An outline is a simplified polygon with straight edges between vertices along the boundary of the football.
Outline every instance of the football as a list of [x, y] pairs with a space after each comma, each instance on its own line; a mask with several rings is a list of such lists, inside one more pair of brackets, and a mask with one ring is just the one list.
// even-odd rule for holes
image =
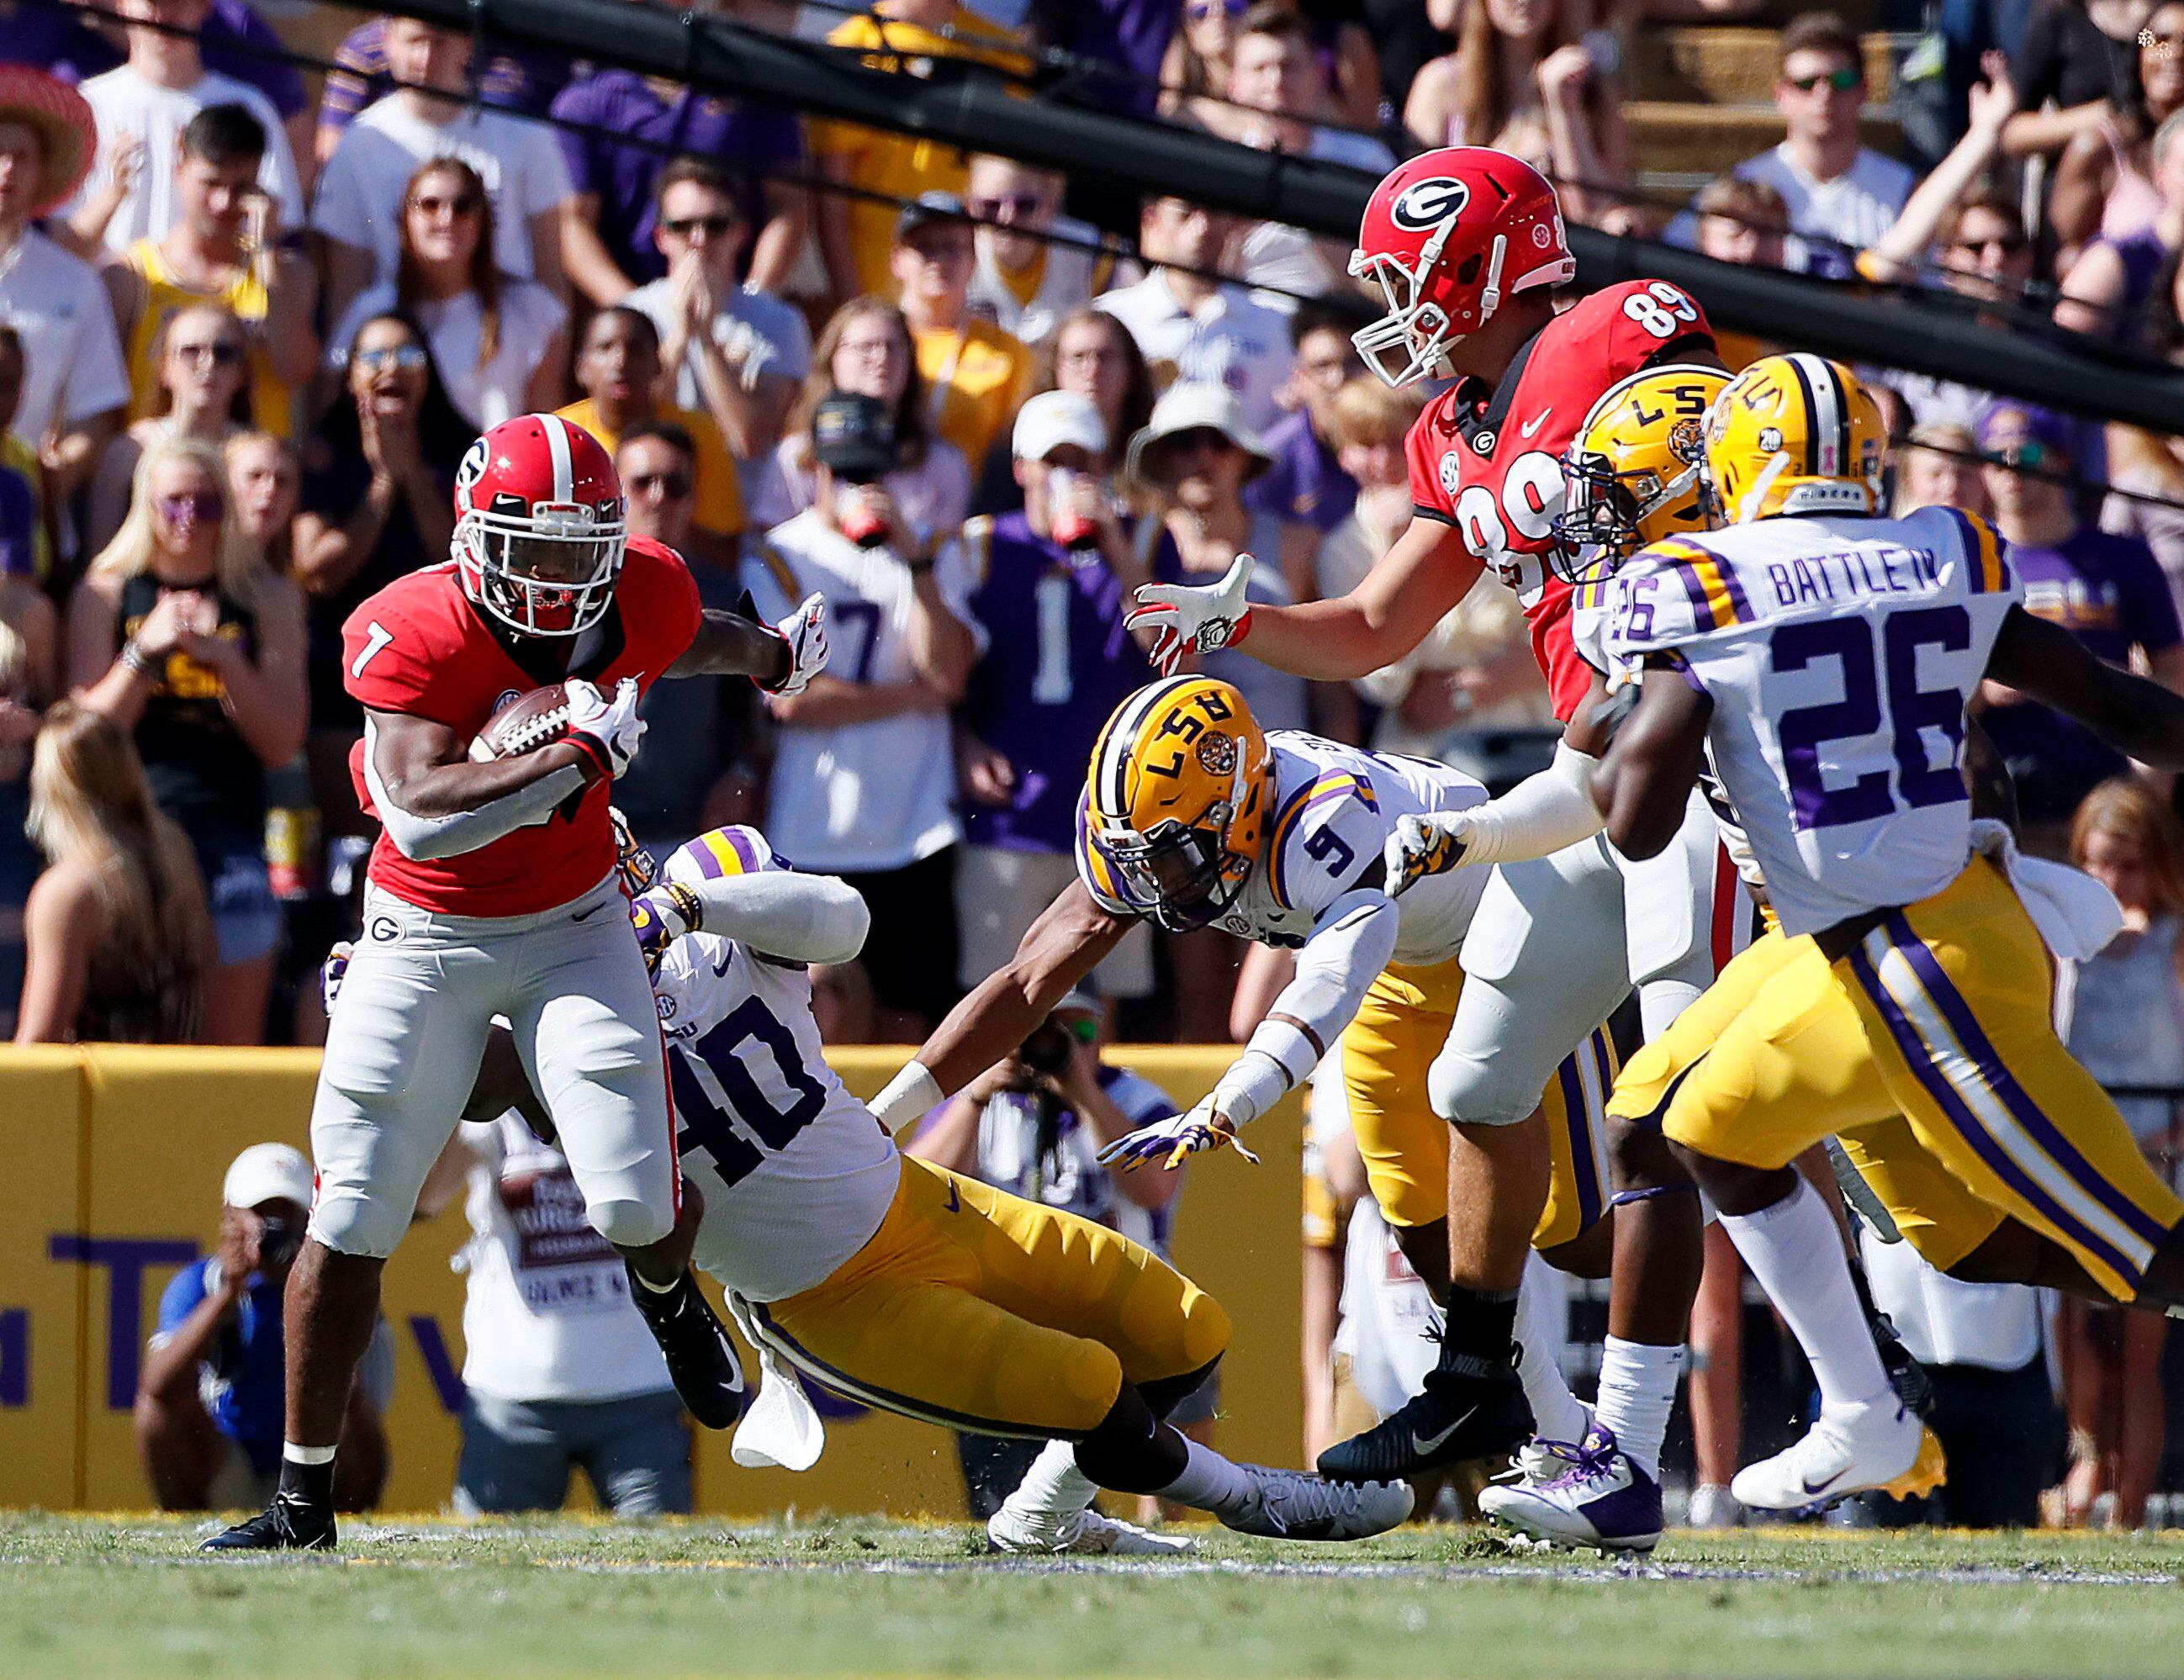
[[502, 706], [471, 743], [469, 757], [476, 762], [521, 754], [560, 740], [568, 726], [568, 704], [565, 685], [556, 683], [522, 693]]

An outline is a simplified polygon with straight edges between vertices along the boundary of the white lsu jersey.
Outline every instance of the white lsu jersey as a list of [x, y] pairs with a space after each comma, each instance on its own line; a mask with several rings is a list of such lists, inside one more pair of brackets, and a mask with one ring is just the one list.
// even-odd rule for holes
[[1982, 678], [1996, 634], [2022, 592], [2000, 538], [1974, 515], [1935, 507], [1897, 520], [1840, 516], [1772, 519], [1652, 545], [1617, 571], [1608, 654], [1633, 663], [1669, 654], [1713, 703], [1708, 736], [1716, 771], [1747, 836], [1786, 932], [1814, 932], [1870, 910], [1913, 903], [1944, 888], [1970, 858], [1970, 803], [1959, 770], [1965, 704]]
[[[1378, 882], [1385, 843], [1402, 816], [1470, 808], [1486, 800], [1486, 788], [1473, 778], [1436, 761], [1368, 752], [1301, 732], [1273, 731], [1267, 737], [1272, 759], [1271, 810], [1262, 859], [1228, 911], [1212, 925], [1260, 943], [1293, 948], [1303, 945], [1333, 902], [1368, 878]], [[1412, 967], [1439, 964], [1457, 955], [1491, 871], [1461, 869], [1423, 878], [1396, 900], [1400, 913], [1394, 962]], [[1116, 915], [1150, 914], [1090, 838], [1083, 798], [1079, 800], [1076, 853], [1079, 879], [1100, 906]]]
[[[705, 1200], [694, 1260], [737, 1294], [752, 1301], [776, 1301], [817, 1285], [861, 1249], [882, 1223], [899, 1183], [900, 1153], [869, 1110], [847, 1091], [824, 1059], [806, 968], [762, 955], [734, 941], [700, 931], [671, 943], [655, 982], [682, 1166]], [[669, 869], [692, 866], [710, 876], [787, 868], [754, 828], [733, 826], [698, 837], [669, 859]]]

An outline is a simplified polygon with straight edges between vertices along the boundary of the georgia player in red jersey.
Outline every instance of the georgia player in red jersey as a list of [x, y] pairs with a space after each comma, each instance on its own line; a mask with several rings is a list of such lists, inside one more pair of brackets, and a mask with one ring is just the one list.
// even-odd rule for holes
[[[621, 491], [610, 454], [591, 434], [556, 415], [531, 414], [498, 426], [473, 444], [458, 469], [454, 558], [404, 576], [360, 604], [344, 627], [344, 684], [365, 710], [365, 732], [351, 760], [365, 807], [383, 825], [369, 866], [362, 926], [326, 1043], [310, 1125], [318, 1183], [307, 1238], [287, 1293], [287, 1436], [279, 1490], [265, 1512], [206, 1543], [217, 1551], [332, 1545], [332, 1460], [347, 1395], [377, 1312], [381, 1271], [413, 1215], [418, 1193], [461, 1114], [496, 1016], [505, 1017], [526, 1071], [544, 1098], [593, 1224], [628, 1260], [632, 1296], [660, 1340], [678, 1389], [702, 1422], [725, 1427], [740, 1408], [741, 1379], [733, 1349], [686, 1271], [696, 1208], [682, 1208], [655, 1004], [618, 881], [608, 788], [639, 748], [638, 699], [660, 676], [747, 673], [773, 693], [795, 693], [826, 664], [824, 603], [815, 594], [777, 628], [702, 608], [682, 559], [658, 542], [625, 537]], [[566, 682], [567, 731], [529, 752], [473, 761], [471, 747], [499, 709], [530, 690]]]
[[[1564, 496], [1563, 456], [1599, 398], [1624, 377], [1653, 364], [1718, 363], [1705, 314], [1681, 288], [1658, 280], [1620, 282], [1559, 310], [1555, 292], [1575, 276], [1558, 203], [1548, 181], [1524, 162], [1489, 148], [1454, 147], [1423, 153], [1388, 174], [1369, 199], [1351, 272], [1379, 286], [1389, 313], [1355, 337], [1366, 362], [1390, 385], [1453, 377], [1413, 425], [1407, 446], [1415, 517], [1351, 595], [1284, 608], [1247, 605], [1248, 556], [1215, 587], [1144, 587], [1131, 621], [1167, 632], [1156, 651], [1167, 660], [1235, 643], [1278, 668], [1321, 680], [1354, 680], [1408, 654], [1490, 568], [1519, 596], [1564, 734], [1553, 770], [1537, 778], [1551, 821], [1572, 795], [1590, 805], [1585, 777], [1602, 745], [1585, 697], [1602, 691], [1571, 639], [1572, 586], [1547, 562]], [[1424, 1392], [1378, 1427], [1320, 1456], [1323, 1473], [1360, 1479], [1413, 1476], [1435, 1466], [1510, 1451], [1535, 1427], [1512, 1341], [1528, 1240], [1547, 1193], [1551, 1155], [1535, 1104], [1556, 1065], [1637, 985], [1650, 1037], [1712, 981], [1715, 895], [1735, 882], [1702, 806], [1685, 832], [1626, 898], [1621, 864], [1597, 839], [1496, 871], [1464, 945], [1465, 980], [1452, 1029], [1428, 1082], [1435, 1110], [1452, 1123], [1448, 1319], [1439, 1365]], [[1615, 1218], [1616, 1295], [1602, 1393], [1632, 1437], [1649, 1437], [1674, 1394], [1685, 1327], [1643, 1304], [1677, 1293], [1638, 1285], [1644, 1266], [1696, 1263], [1697, 1210], [1688, 1178], [1652, 1138], [1610, 1139], [1624, 1207]], [[1537, 1418], [1540, 1436], [1581, 1442], [1592, 1420], [1535, 1360], [1533, 1391], [1559, 1414]]]

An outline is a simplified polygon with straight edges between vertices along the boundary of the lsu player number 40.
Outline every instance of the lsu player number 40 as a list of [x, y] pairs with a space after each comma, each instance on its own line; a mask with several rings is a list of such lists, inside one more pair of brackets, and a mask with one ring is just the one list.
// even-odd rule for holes
[[1743, 1257], [1797, 1331], [1819, 1379], [1821, 1413], [1806, 1438], [1736, 1477], [1733, 1492], [1746, 1504], [1788, 1509], [1892, 1482], [1916, 1463], [1922, 1432], [1896, 1401], [1862, 1327], [1836, 1227], [1788, 1163], [1819, 1138], [1836, 1133], [1903, 1233], [1935, 1265], [1961, 1277], [2038, 1282], [2164, 1310], [2184, 1300], [2184, 1205], [2148, 1167], [2114, 1106], [2055, 1037], [2050, 999], [2051, 954], [2087, 956], [2119, 926], [2113, 899], [2076, 872], [2020, 859], [2001, 825], [1976, 822], [1964, 779], [1967, 700], [1988, 676], [2075, 717], [2124, 753], [2162, 767], [2184, 766], [2184, 699], [2092, 657], [2070, 634], [2026, 614], [2008, 548], [1981, 520], [1948, 508], [1889, 520], [1877, 511], [1882, 431], [1874, 399], [1841, 365], [1801, 354], [1756, 362], [1717, 398], [1707, 426], [1707, 456], [1730, 527], [1644, 549], [1615, 576], [1610, 652], [1643, 669], [1641, 699], [1618, 732], [1599, 779], [1611, 838], [1641, 858], [1665, 843], [1706, 753], [1746, 833], [1782, 925], [1728, 967], [1691, 1014], [1626, 1069], [1613, 1110], [1657, 1125], [1693, 1160]]
[[[725, 1286], [741, 1326], [766, 1356], [777, 1414], [801, 1405], [785, 1367], [862, 1403], [951, 1427], [1053, 1440], [988, 1532], [1005, 1549], [1179, 1550], [1089, 1510], [1096, 1486], [1162, 1495], [1208, 1511], [1240, 1532], [1301, 1540], [1362, 1538], [1402, 1521], [1412, 1502], [1404, 1486], [1340, 1487], [1298, 1472], [1233, 1463], [1160, 1421], [1208, 1375], [1229, 1339], [1220, 1306], [1156, 1256], [1116, 1232], [904, 1155], [825, 1062], [805, 965], [848, 960], [861, 948], [869, 917], [857, 893], [840, 879], [792, 871], [754, 828], [731, 826], [704, 834], [671, 854], [660, 880], [635, 894], [631, 914], [655, 972], [682, 1162], [703, 1199], [693, 1258]], [[539, 1108], [513, 1058], [500, 1057], [501, 1084], [474, 1094], [471, 1111]]]

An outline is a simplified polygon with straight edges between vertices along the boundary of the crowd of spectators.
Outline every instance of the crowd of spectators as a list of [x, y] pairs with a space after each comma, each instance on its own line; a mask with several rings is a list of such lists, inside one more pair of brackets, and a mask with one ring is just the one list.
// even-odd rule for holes
[[[341, 687], [339, 626], [369, 592], [448, 552], [454, 467], [475, 433], [519, 412], [558, 409], [616, 451], [633, 530], [682, 551], [709, 604], [782, 610], [816, 587], [833, 611], [833, 665], [793, 700], [712, 680], [662, 689], [621, 803], [655, 847], [722, 821], [760, 821], [788, 856], [854, 880], [875, 910], [861, 961], [817, 976], [833, 1040], [911, 1039], [996, 965], [1070, 873], [1074, 798], [1098, 723], [1150, 670], [1123, 615], [1139, 582], [1219, 576], [1248, 551], [1260, 599], [1301, 600], [1351, 587], [1410, 517], [1402, 441], [1417, 403], [1368, 378], [1348, 339], [1363, 309], [1340, 242], [1174, 197], [1118, 197], [1111, 184], [515, 48], [410, 19], [283, 5], [277, 32], [243, 0], [14, 0], [0, 15], [0, 1003], [19, 1040], [309, 1041], [324, 1029], [308, 976], [348, 919], [368, 832], [348, 771], [361, 718]], [[744, 23], [826, 40], [903, 75], [1028, 75], [1066, 53], [1072, 97], [1369, 171], [1426, 146], [1490, 142], [1556, 177], [1571, 220], [1869, 288], [1923, 287], [1998, 335], [2072, 331], [2184, 364], [2184, 0], [2054, 0], [1927, 8], [1928, 34], [1879, 43], [1821, 12], [1764, 35], [1780, 140], [1711, 180], [1645, 175], [1635, 114], [1653, 25], [1749, 14], [1739, 0], [883, 0], [869, 8], [716, 0]], [[1965, 385], [1869, 368], [1896, 428], [1895, 497], [1986, 512], [2015, 546], [2031, 605], [2111, 658], [2184, 687], [2184, 442], [2038, 411]], [[1492, 780], [1527, 770], [1552, 722], [1512, 601], [1485, 588], [1403, 662], [1355, 685], [1305, 683], [1232, 653], [1212, 659], [1267, 724], [1448, 758]], [[1981, 703], [2017, 782], [2028, 843], [2134, 882], [2132, 943], [2081, 989], [2134, 1021], [2183, 1019], [2172, 793], [2042, 709], [1997, 691]], [[1236, 942], [1138, 930], [1098, 972], [1095, 1032], [1219, 1041], [1238, 1027]], [[2142, 1443], [2159, 1327], [2091, 1324], [2071, 1329], [2085, 1410]], [[504, 1383], [476, 1419], [478, 1488], [566, 1473], [495, 1449], [520, 1411], [657, 1394], [649, 1372], [624, 1394]], [[957, 1114], [933, 1148], [1022, 1169], [1061, 1146], [991, 1104]], [[492, 1184], [532, 1147], [512, 1132], [465, 1158], [480, 1243], [500, 1240]], [[2086, 1044], [2138, 1083], [2184, 1076], [2138, 1053], [2175, 1035], [2092, 1024]], [[2144, 1506], [2142, 1444], [2070, 1494]], [[1082, 1070], [1041, 1087], [1101, 1134], [1106, 1105]], [[2164, 1162], [2176, 1146], [2165, 1105], [2144, 1130]], [[1775, 346], [1724, 331], [1732, 367]], [[215, 1276], [203, 1287], [231, 1316], [249, 1300]], [[642, 1499], [682, 1497], [655, 1464]]]

